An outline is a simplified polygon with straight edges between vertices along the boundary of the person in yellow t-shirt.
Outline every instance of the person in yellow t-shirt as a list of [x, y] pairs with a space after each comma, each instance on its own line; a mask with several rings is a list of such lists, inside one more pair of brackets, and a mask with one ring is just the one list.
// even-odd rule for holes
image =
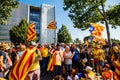
[[105, 54], [103, 49], [101, 45], [99, 51], [99, 61], [100, 59], [99, 66], [100, 73], [102, 76], [102, 72], [104, 64], [105, 58]]
[[94, 60], [95, 69], [98, 75], [99, 75], [99, 70], [100, 60], [99, 56], [100, 58], [100, 46], [97, 45], [94, 50], [93, 52], [93, 56]]
[[45, 43], [42, 47], [41, 53], [42, 55], [41, 67], [42, 73], [41, 75], [44, 76], [46, 74], [48, 63], [49, 58], [49, 54], [48, 45], [46, 44]]
[[53, 58], [54, 66], [54, 72], [55, 76], [58, 75], [58, 76], [62, 76], [62, 63], [64, 59], [63, 56], [63, 51], [61, 49], [61, 45], [59, 44], [57, 44], [57, 48], [53, 54]]
[[[29, 72], [26, 77], [25, 80], [33, 80], [34, 77], [34, 80], [39, 80], [40, 76], [40, 68], [39, 61], [43, 59], [42, 58], [40, 51], [37, 49], [36, 49], [34, 57], [35, 57], [35, 60], [31, 67]], [[36, 46], [38, 45], [34, 42], [33, 42], [29, 45], [29, 49], [32, 49]]]
[[86, 66], [85, 70], [86, 72], [85, 77], [86, 79], [84, 80], [97, 80], [97, 76], [95, 74], [92, 70], [92, 67], [88, 66]]

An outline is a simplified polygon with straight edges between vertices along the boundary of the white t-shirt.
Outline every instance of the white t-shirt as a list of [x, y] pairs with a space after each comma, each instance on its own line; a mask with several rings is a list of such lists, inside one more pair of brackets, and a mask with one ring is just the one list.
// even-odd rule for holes
[[[65, 64], [72, 64], [72, 59], [65, 58]], [[64, 53], [65, 57], [72, 57], [72, 52], [66, 53], [65, 51], [65, 55]]]
[[[78, 75], [75, 75], [74, 80], [79, 80], [79, 79]], [[68, 75], [67, 80], [72, 80], [71, 76]]]
[[19, 58], [20, 57], [21, 57], [25, 51], [18, 51]]

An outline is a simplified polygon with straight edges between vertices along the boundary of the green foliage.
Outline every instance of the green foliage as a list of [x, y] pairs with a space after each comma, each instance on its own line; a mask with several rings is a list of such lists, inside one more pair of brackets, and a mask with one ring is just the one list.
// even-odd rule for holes
[[69, 12], [69, 14], [68, 14], [71, 20], [73, 21], [75, 29], [76, 28], [80, 28], [81, 30], [85, 30], [89, 28], [89, 23], [91, 22], [95, 22], [93, 23], [101, 21], [102, 22], [104, 18], [100, 11], [99, 6], [103, 4], [104, 6], [104, 4], [106, 1], [107, 0], [103, 0], [103, 3], [101, 3], [101, 0], [64, 0], [64, 8], [65, 12], [67, 9]]
[[10, 34], [10, 40], [14, 43], [27, 42], [27, 30], [28, 24], [26, 19], [22, 19], [20, 23], [19, 24], [19, 25], [12, 27], [9, 32]]
[[64, 0], [64, 7], [63, 7], [65, 11], [68, 10], [69, 12], [69, 14], [68, 14], [73, 23], [75, 28], [80, 28], [81, 30], [85, 30], [89, 28], [89, 23], [91, 22], [96, 23], [98, 22], [105, 23], [106, 27], [107, 34], [109, 46], [110, 44], [111, 46], [110, 35], [108, 23], [109, 21], [109, 24], [113, 25], [111, 26], [115, 28], [116, 26], [120, 25], [120, 4], [115, 6], [111, 9], [111, 7], [106, 13], [105, 8], [105, 2], [108, 0]]
[[106, 13], [104, 9], [105, 5], [105, 2], [108, 0], [64, 0], [64, 7], [63, 7], [65, 11], [68, 10], [69, 12], [69, 14], [68, 14], [71, 20], [73, 21], [75, 29], [76, 28], [80, 28], [81, 30], [85, 30], [89, 27], [89, 23], [92, 22], [96, 23], [97, 22], [102, 22], [102, 23], [104, 22], [106, 18], [105, 18], [107, 15], [107, 19], [109, 23], [110, 24], [115, 28], [116, 26], [120, 26], [120, 3], [117, 5], [110, 7]]
[[112, 43], [119, 43], [120, 41], [120, 40], [116, 39], [111, 39]]
[[111, 7], [110, 8], [107, 12], [107, 16], [109, 20], [109, 24], [112, 24], [112, 27], [115, 28], [117, 27], [115, 26], [120, 26], [120, 2], [119, 4]]
[[16, 0], [0, 0], [0, 24], [2, 24], [6, 23], [10, 16], [11, 16], [11, 12], [13, 8], [17, 8], [18, 4], [18, 1]]
[[92, 35], [88, 35], [90, 36], [85, 36], [83, 40], [86, 41], [86, 40], [90, 42], [92, 41]]
[[61, 43], [68, 43], [72, 42], [72, 40], [71, 35], [70, 35], [68, 30], [66, 26], [64, 25], [62, 25], [61, 29], [58, 30], [58, 42]]
[[81, 43], [81, 40], [78, 38], [77, 37], [74, 41], [74, 43]]

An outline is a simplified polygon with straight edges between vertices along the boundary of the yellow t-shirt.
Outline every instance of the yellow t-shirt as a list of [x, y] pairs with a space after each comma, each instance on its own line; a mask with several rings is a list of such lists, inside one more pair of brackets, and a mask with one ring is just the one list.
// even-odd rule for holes
[[104, 61], [104, 56], [105, 58], [104, 51], [102, 49], [98, 52], [100, 52], [99, 58], [100, 56], [100, 61]]
[[88, 76], [90, 78], [93, 80], [97, 80], [94, 78], [96, 78], [95, 73], [93, 71], [89, 71]]
[[96, 50], [96, 48], [93, 52], [94, 59], [95, 58], [99, 58], [99, 50]]
[[43, 48], [41, 52], [42, 53], [42, 57], [48, 57], [48, 48]]
[[[30, 69], [30, 71], [33, 71], [39, 68], [40, 68], [39, 61], [35, 62], [34, 62]], [[41, 56], [41, 54], [39, 50], [38, 49], [36, 54], [36, 51], [34, 55], [35, 58], [39, 56]]]

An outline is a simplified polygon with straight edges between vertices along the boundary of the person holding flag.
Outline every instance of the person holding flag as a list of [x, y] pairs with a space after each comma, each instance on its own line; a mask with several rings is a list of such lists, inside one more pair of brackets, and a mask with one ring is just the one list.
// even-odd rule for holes
[[54, 69], [54, 72], [55, 76], [60, 76], [61, 78], [62, 74], [62, 63], [64, 60], [63, 55], [63, 51], [61, 49], [61, 45], [59, 44], [57, 44], [57, 47], [54, 53], [53, 54]]
[[[35, 25], [34, 23], [33, 23], [29, 25], [28, 28], [28, 29], [27, 39], [30, 43], [29, 47], [27, 48], [20, 58], [15, 64], [12, 68], [10, 72], [8, 77], [9, 79], [10, 80], [33, 80], [34, 77], [34, 80], [39, 80], [40, 76], [40, 68], [39, 61], [42, 59], [41, 54], [39, 51], [38, 49], [37, 51], [37, 44], [31, 40], [34, 40], [36, 37], [36, 33], [34, 29]], [[31, 33], [33, 34], [34, 32], [34, 35], [31, 36], [31, 35], [30, 36]], [[28, 35], [30, 35], [29, 37]]]
[[[33, 56], [35, 59], [26, 77], [25, 80], [34, 80], [32, 79], [37, 80], [39, 80], [40, 76], [40, 68], [39, 61], [43, 59], [42, 58], [40, 51], [37, 49], [36, 49]], [[37, 46], [38, 45], [34, 42], [30, 42], [32, 43], [29, 45], [29, 48], [30, 50]]]
[[42, 59], [41, 54], [37, 48], [35, 42], [31, 42], [31, 43], [28, 48], [27, 48], [23, 54], [20, 58], [15, 64], [12, 68], [9, 74], [9, 80], [32, 80], [34, 77], [34, 80], [39, 80], [40, 76], [40, 68], [39, 61]]

